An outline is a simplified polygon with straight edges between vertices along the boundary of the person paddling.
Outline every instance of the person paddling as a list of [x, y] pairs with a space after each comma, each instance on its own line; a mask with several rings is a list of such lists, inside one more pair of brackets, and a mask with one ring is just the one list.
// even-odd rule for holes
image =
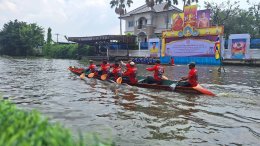
[[89, 62], [90, 64], [88, 68], [86, 69], [86, 73], [91, 72], [89, 73], [94, 73], [95, 77], [96, 76], [98, 75], [97, 68], [93, 61], [91, 59]]
[[123, 76], [123, 82], [134, 84], [138, 83], [137, 82], [137, 77], [136, 79], [137, 72], [137, 68], [135, 67], [135, 63], [131, 61], [129, 64], [130, 66], [125, 69], [127, 70], [123, 73], [122, 78]]
[[121, 72], [121, 68], [118, 62], [117, 62], [112, 66], [113, 68], [112, 72], [109, 73], [109, 77], [114, 77], [115, 82], [119, 77], [120, 77], [122, 73]]
[[131, 67], [130, 62], [131, 64], [132, 60], [128, 60], [128, 61], [129, 62], [125, 63], [122, 61], [121, 60], [121, 65], [126, 67], [127, 68]]
[[154, 66], [150, 68], [146, 68], [147, 71], [154, 71], [154, 76], [152, 77], [153, 76], [148, 76], [147, 79], [147, 83], [150, 84], [156, 83], [158, 84], [162, 84], [163, 78], [164, 69], [161, 65], [160, 62], [161, 64], [160, 60], [156, 60], [155, 64]]
[[108, 74], [110, 69], [110, 65], [107, 61], [107, 60], [104, 59], [101, 65], [100, 66], [101, 68], [98, 72], [99, 76], [100, 75]]
[[184, 77], [183, 76], [177, 86], [193, 87], [197, 86], [198, 84], [198, 80], [197, 69], [195, 68], [195, 64], [196, 63], [192, 62], [190, 64], [189, 62], [189, 66], [188, 64], [190, 70], [188, 74], [188, 76]]

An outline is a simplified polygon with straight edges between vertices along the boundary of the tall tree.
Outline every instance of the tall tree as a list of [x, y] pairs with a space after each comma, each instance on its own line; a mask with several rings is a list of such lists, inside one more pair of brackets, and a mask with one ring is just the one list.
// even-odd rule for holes
[[51, 44], [52, 40], [52, 32], [51, 34], [52, 29], [50, 28], [48, 28], [47, 37], [47, 44]]
[[252, 3], [248, 0], [247, 0], [248, 4], [252, 6], [249, 7], [249, 13], [253, 15], [254, 17], [254, 24], [253, 22], [254, 27], [255, 37], [260, 37], [260, 25], [259, 27], [260, 21], [260, 2], [256, 3], [258, 2]]
[[126, 12], [126, 4], [129, 8], [133, 2], [132, 0], [111, 0], [110, 5], [111, 5], [111, 9], [112, 8], [116, 7], [115, 8], [116, 15], [117, 13], [120, 17], [119, 16], [120, 22], [120, 35], [122, 35], [122, 21], [121, 16], [125, 14]]
[[227, 2], [223, 2], [219, 4], [214, 2], [204, 2], [206, 8], [211, 10], [212, 16], [212, 24], [217, 25], [223, 25], [225, 22], [227, 20], [231, 17], [229, 16], [233, 16], [237, 14], [238, 14], [239, 10], [239, 3], [240, 2], [236, 1], [232, 3], [231, 4], [230, 0], [225, 1]]
[[0, 37], [1, 53], [6, 55], [15, 56], [20, 56], [33, 55], [33, 49], [39, 46], [42, 46], [44, 42], [44, 29], [36, 25], [35, 23], [31, 24], [27, 24], [26, 22], [20, 22], [17, 20], [13, 21], [11, 21], [6, 24], [5, 23], [1, 32], [0, 30]]

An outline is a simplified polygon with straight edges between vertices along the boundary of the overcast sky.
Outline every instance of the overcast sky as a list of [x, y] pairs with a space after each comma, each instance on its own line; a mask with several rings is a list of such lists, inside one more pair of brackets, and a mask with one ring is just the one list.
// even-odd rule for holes
[[[47, 28], [51, 26], [53, 35], [57, 33], [61, 34], [59, 38], [62, 40], [64, 35], [69, 36], [90, 36], [114, 34], [120, 34], [120, 28], [118, 16], [115, 14], [114, 9], [111, 9], [109, 4], [110, 0], [0, 0], [0, 29], [2, 29], [4, 24], [15, 19], [29, 23], [36, 23], [40, 26], [44, 28], [47, 34]], [[133, 0], [134, 4], [129, 8], [127, 10], [128, 12], [144, 4], [146, 0]], [[246, 0], [240, 0], [241, 8], [247, 8]], [[199, 0], [200, 9], [204, 9], [203, 0]], [[181, 8], [183, 6], [181, 4], [177, 7]], [[250, 1], [255, 2], [259, 0], [252, 0]]]

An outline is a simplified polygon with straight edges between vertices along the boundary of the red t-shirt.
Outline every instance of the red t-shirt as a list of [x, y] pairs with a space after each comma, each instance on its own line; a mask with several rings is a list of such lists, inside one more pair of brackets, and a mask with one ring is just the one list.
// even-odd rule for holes
[[102, 74], [107, 74], [110, 68], [110, 64], [109, 63], [105, 64], [103, 64], [102, 62], [101, 67]]
[[127, 76], [132, 84], [138, 83], [137, 82], [136, 76], [137, 68], [133, 67], [130, 67], [128, 68], [127, 69], [123, 74], [123, 76]]
[[192, 87], [197, 86], [198, 82], [197, 81], [198, 77], [197, 76], [197, 71], [194, 67], [193, 69], [190, 69], [188, 77], [188, 81], [191, 85]]
[[120, 76], [118, 76], [121, 71], [121, 67], [114, 67], [114, 68], [112, 71], [113, 76], [114, 74], [115, 80], [118, 80], [116, 79]]
[[160, 67], [160, 64], [156, 64], [156, 65], [150, 68], [146, 68], [146, 70], [150, 71], [154, 71], [154, 79], [158, 81], [161, 81], [162, 79], [162, 74], [164, 73], [164, 69], [161, 65]]
[[130, 63], [127, 63], [126, 66], [126, 68], [130, 68], [131, 67]]
[[95, 64], [91, 64], [89, 67], [89, 71], [90, 69], [91, 73], [95, 73], [95, 75], [98, 75], [98, 73], [96, 69], [96, 65]]
[[174, 59], [172, 57], [171, 61], [171, 65], [174, 65]]

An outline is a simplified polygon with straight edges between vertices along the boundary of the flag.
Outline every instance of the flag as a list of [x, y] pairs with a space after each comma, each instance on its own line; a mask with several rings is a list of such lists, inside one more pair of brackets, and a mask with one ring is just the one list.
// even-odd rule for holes
[[217, 61], [220, 57], [220, 43], [219, 38], [218, 36], [215, 42], [214, 49], [215, 54], [215, 58]]

